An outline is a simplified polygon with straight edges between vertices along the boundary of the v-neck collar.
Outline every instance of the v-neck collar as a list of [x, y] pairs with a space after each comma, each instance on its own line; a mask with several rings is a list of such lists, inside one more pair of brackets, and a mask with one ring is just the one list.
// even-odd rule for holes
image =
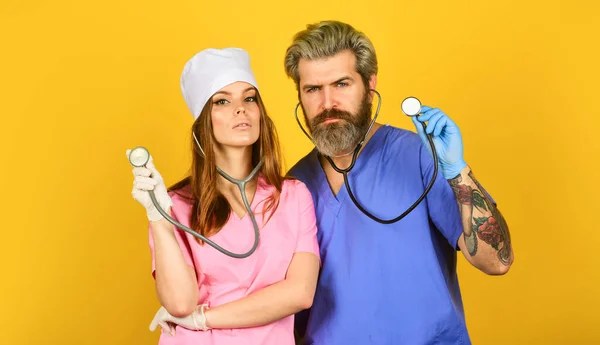
[[[250, 201], [250, 207], [256, 218], [256, 211], [258, 204], [264, 201], [271, 193], [273, 186], [269, 185], [264, 177], [260, 171], [258, 174], [258, 179], [256, 189], [251, 203]], [[235, 221], [242, 222], [248, 218], [249, 218], [248, 209], [241, 218], [231, 208], [230, 215]]]
[[[311, 162], [316, 167], [319, 193], [321, 197], [325, 202], [328, 208], [337, 216], [343, 204], [349, 196], [347, 192], [345, 184], [343, 183], [336, 196], [332, 191], [328, 182], [324, 169], [321, 165], [318, 152], [315, 147], [311, 153]], [[384, 139], [389, 129], [389, 124], [384, 124], [375, 132], [359, 154], [357, 158], [354, 166], [348, 174], [349, 183], [352, 184], [352, 176], [360, 172], [371, 156], [375, 151], [381, 148], [380, 141]]]

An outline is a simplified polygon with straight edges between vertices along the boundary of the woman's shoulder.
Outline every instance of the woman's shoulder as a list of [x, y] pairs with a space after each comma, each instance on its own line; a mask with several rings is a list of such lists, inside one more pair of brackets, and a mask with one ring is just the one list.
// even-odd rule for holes
[[185, 184], [169, 189], [168, 193], [174, 205], [189, 206], [193, 204], [193, 195], [190, 184]]
[[287, 177], [283, 180], [282, 189], [282, 195], [286, 195], [289, 198], [297, 198], [302, 200], [306, 198], [311, 198], [311, 194], [307, 186], [301, 181], [295, 178]]

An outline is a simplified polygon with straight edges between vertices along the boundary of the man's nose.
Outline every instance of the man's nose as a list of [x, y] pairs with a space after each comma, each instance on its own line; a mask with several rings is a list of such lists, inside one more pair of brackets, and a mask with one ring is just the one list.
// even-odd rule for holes
[[326, 110], [330, 110], [336, 106], [338, 104], [336, 104], [333, 92], [328, 88], [324, 88], [323, 91], [323, 101], [322, 105], [325, 111]]

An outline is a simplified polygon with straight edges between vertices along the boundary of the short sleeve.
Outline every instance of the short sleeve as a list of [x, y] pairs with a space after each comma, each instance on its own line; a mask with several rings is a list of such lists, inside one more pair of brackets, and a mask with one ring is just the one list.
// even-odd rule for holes
[[[175, 229], [174, 232], [176, 238], [184, 258], [187, 264], [193, 267], [192, 252], [187, 238], [183, 232], [179, 229]], [[152, 273], [153, 277], [155, 277], [155, 246], [150, 223], [148, 227], [149, 233], [149, 244], [151, 252], [151, 256], [152, 262], [151, 261]], [[177, 213], [175, 209], [176, 208], [172, 208], [172, 217], [179, 222], [176, 215]]]
[[295, 181], [295, 193], [291, 194], [297, 198], [298, 207], [298, 233], [295, 252], [309, 252], [315, 254], [320, 259], [319, 247], [317, 237], [317, 229], [315, 211], [312, 196], [305, 184], [300, 181]]
[[[434, 225], [447, 240], [451, 247], [458, 250], [458, 240], [463, 232], [463, 228], [462, 221], [455, 194], [447, 180], [443, 177], [442, 173], [439, 169], [434, 183], [426, 198], [429, 216]], [[423, 144], [420, 144], [420, 151], [421, 168], [424, 188], [428, 186], [434, 174], [434, 162], [431, 154]]]

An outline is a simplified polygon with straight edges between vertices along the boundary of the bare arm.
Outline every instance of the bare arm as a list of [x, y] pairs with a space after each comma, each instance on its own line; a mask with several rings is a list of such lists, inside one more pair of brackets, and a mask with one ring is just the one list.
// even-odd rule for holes
[[508, 271], [514, 259], [509, 230], [504, 218], [500, 212], [486, 195], [470, 169], [467, 165], [457, 177], [448, 180], [456, 195], [463, 222], [464, 234], [459, 240], [458, 245], [468, 261], [476, 267], [487, 274], [494, 275], [502, 275]]
[[285, 280], [267, 287], [241, 299], [211, 308], [205, 312], [207, 327], [212, 328], [238, 328], [262, 326], [273, 322], [311, 307], [315, 292], [319, 268], [319, 258], [311, 253], [300, 252], [293, 255]]
[[174, 233], [175, 227], [164, 218], [156, 222], [151, 222], [151, 229], [154, 242], [155, 270], [156, 291], [160, 304], [172, 315], [178, 317], [183, 317], [192, 313], [197, 305], [199, 290], [195, 274], [193, 267], [189, 266], [186, 262]]

